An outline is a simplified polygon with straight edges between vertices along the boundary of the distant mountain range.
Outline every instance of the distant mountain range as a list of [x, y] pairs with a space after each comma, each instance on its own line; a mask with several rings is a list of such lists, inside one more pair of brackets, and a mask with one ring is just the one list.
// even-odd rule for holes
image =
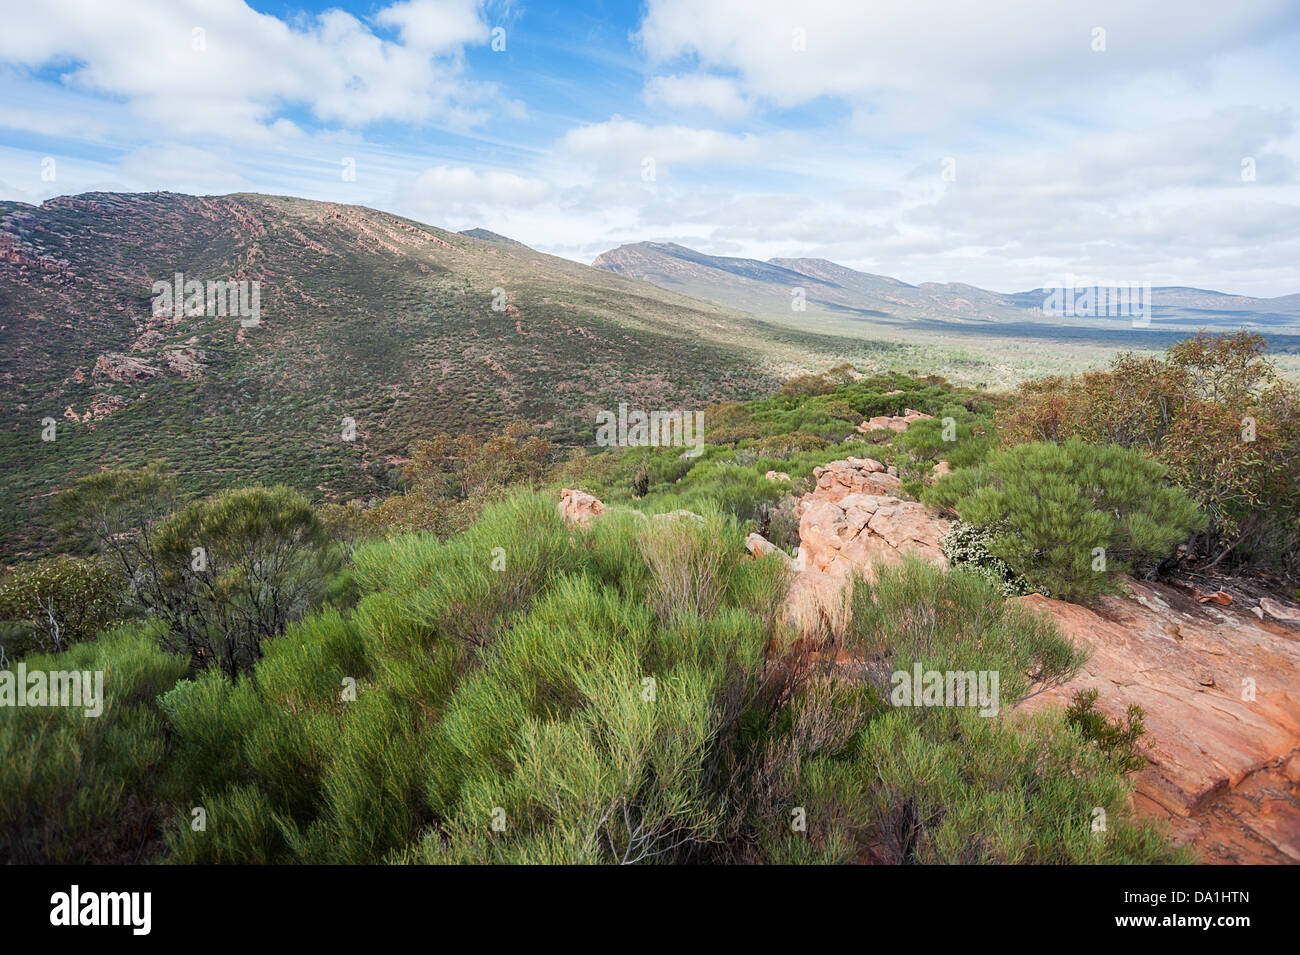
[[[847, 331], [851, 322], [988, 324], [1036, 322], [1107, 326], [1131, 320], [1112, 316], [1061, 316], [1042, 313], [1049, 290], [1041, 288], [1017, 293], [1000, 293], [961, 283], [922, 283], [915, 286], [887, 276], [862, 272], [822, 259], [773, 258], [767, 261], [710, 255], [673, 243], [642, 242], [620, 246], [596, 257], [592, 266], [760, 316], [798, 324], [834, 319], [833, 331]], [[1247, 327], [1289, 332], [1300, 331], [1300, 294], [1263, 299], [1185, 287], [1155, 287], [1150, 290], [1151, 324], [1172, 329]], [[802, 311], [794, 304], [802, 299]]]

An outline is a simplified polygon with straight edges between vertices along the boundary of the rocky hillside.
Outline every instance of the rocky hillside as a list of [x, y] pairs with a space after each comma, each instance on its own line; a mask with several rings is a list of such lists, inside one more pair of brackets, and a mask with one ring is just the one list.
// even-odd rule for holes
[[[774, 385], [762, 346], [773, 338], [746, 316], [502, 240], [459, 235], [366, 208], [258, 195], [195, 197], [163, 193], [132, 195], [103, 193], [53, 199], [39, 206], [0, 202], [0, 378], [5, 424], [0, 434], [0, 464], [4, 469], [0, 557], [11, 558], [50, 538], [45, 504], [68, 481], [99, 467], [165, 460], [198, 492], [246, 480], [284, 481], [322, 498], [385, 491], [391, 467], [415, 438], [442, 431], [488, 431], [520, 418], [557, 443], [589, 441], [594, 411], [624, 401], [668, 408], [754, 394]], [[154, 315], [155, 283], [173, 284], [176, 273], [200, 282], [245, 281], [259, 283], [259, 323], [220, 313], [202, 296], [198, 316], [171, 307]], [[346, 418], [355, 422], [355, 441], [344, 440]]]

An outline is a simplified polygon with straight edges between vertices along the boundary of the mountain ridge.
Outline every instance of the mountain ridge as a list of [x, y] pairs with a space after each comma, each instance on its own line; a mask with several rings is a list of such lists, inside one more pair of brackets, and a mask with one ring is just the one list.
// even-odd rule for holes
[[[791, 318], [794, 289], [803, 288], [802, 311], [816, 314], [833, 313], [902, 320], [927, 319], [998, 322], [1022, 321], [1040, 313], [1049, 288], [1003, 293], [960, 282], [925, 282], [914, 285], [891, 276], [862, 272], [826, 259], [774, 257], [766, 261], [738, 257], [714, 256], [674, 243], [637, 242], [625, 244], [596, 256], [591, 265], [715, 302], [724, 301], [758, 316]], [[1185, 286], [1153, 286], [1150, 293], [1154, 318], [1170, 323], [1231, 322], [1235, 315], [1257, 316], [1260, 322], [1300, 330], [1300, 292], [1265, 299]], [[817, 284], [808, 288], [806, 279]]]

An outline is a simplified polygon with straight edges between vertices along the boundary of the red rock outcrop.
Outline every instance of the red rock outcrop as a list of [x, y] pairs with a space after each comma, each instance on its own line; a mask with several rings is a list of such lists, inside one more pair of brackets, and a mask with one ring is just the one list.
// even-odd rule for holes
[[856, 429], [861, 433], [868, 433], [874, 430], [889, 430], [897, 432], [905, 431], [910, 424], [918, 420], [931, 418], [932, 416], [906, 407], [902, 416], [877, 416], [861, 423]]
[[940, 460], [933, 467], [927, 478], [927, 483], [932, 484], [951, 474], [953, 470], [947, 461]]
[[792, 570], [795, 566], [795, 561], [773, 543], [756, 533], [750, 533], [747, 537], [745, 542], [746, 548], [753, 557], [761, 557], [771, 554], [778, 554]]
[[1132, 703], [1146, 713], [1143, 748], [1151, 764], [1137, 775], [1136, 807], [1142, 812], [1171, 817], [1177, 832], [1211, 862], [1300, 862], [1300, 787], [1292, 776], [1300, 777], [1300, 628], [1258, 619], [1233, 608], [1198, 602], [1194, 597], [1162, 584], [1127, 581], [1131, 597], [1103, 597], [1095, 610], [1035, 595], [1017, 599], [1050, 615], [1062, 632], [1091, 655], [1073, 682], [1030, 699], [1024, 709], [1067, 703], [1076, 690], [1098, 688], [1098, 708], [1115, 718]]
[[902, 484], [885, 464], [871, 458], [849, 458], [814, 469], [817, 488], [800, 500], [800, 535], [799, 568], [803, 570], [847, 576], [856, 571], [868, 572], [875, 561], [895, 562], [905, 553], [915, 553], [941, 566], [948, 566], [939, 544], [950, 525], [918, 502], [901, 500], [893, 494]]
[[817, 488], [800, 498], [800, 545], [795, 567], [797, 571], [786, 601], [786, 620], [806, 635], [842, 627], [848, 623], [848, 583], [854, 573], [870, 574], [876, 562], [893, 563], [909, 552], [943, 566], [948, 566], [939, 544], [950, 525], [917, 502], [902, 500], [892, 494], [902, 483], [883, 463], [869, 458], [849, 458], [814, 469]]
[[929, 512], [922, 504], [885, 495], [851, 494], [838, 500], [817, 500], [814, 493], [800, 519], [800, 569], [818, 571], [845, 577], [856, 571], [868, 572], [875, 562], [893, 563], [900, 561], [905, 553], [913, 553], [941, 566], [948, 565], [939, 545], [950, 524]]
[[204, 351], [188, 347], [179, 349], [166, 350], [164, 354], [169, 370], [180, 374], [187, 379], [201, 377], [206, 366], [202, 362], [207, 358]]
[[584, 526], [589, 525], [593, 518], [598, 517], [605, 511], [605, 504], [592, 495], [580, 490], [566, 488], [561, 490], [558, 510], [561, 516], [572, 523]]
[[111, 380], [127, 383], [139, 383], [158, 376], [163, 373], [144, 359], [136, 356], [118, 353], [105, 353], [98, 357], [92, 373], [93, 377], [105, 377]]
[[816, 490], [803, 498], [803, 502], [837, 500], [852, 494], [890, 494], [901, 487], [901, 482], [893, 472], [882, 463], [873, 459], [851, 457], [843, 460], [831, 462], [822, 467], [813, 468], [813, 476], [817, 484]]
[[79, 422], [90, 422], [107, 417], [114, 412], [127, 407], [128, 403], [124, 398], [116, 395], [98, 395], [93, 398], [87, 411], [81, 414], [77, 413], [70, 404], [65, 410], [64, 417]]

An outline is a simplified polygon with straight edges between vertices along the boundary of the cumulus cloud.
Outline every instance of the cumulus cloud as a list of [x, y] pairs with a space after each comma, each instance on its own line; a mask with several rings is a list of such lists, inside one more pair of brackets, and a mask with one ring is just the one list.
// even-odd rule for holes
[[485, 202], [496, 202], [514, 205], [533, 205], [550, 195], [551, 187], [545, 181], [498, 170], [478, 170], [465, 166], [438, 166], [427, 169], [418, 176], [413, 187], [414, 194], [427, 199], [459, 201], [474, 203]]
[[753, 134], [736, 134], [710, 129], [671, 125], [649, 126], [617, 116], [608, 121], [581, 126], [567, 132], [556, 145], [556, 152], [577, 161], [589, 163], [607, 170], [639, 171], [647, 158], [654, 161], [656, 176], [670, 165], [752, 163], [762, 156], [763, 142]]
[[702, 109], [727, 120], [736, 120], [742, 118], [750, 112], [750, 105], [740, 93], [734, 80], [730, 78], [705, 74], [655, 76], [646, 84], [645, 97], [648, 104], [671, 110]]
[[[1293, 0], [1167, 0], [1066, 3], [1043, 0], [877, 0], [859, 6], [826, 0], [649, 0], [627, 50], [565, 50], [563, 61], [474, 57], [498, 18], [477, 0], [383, 0], [365, 15], [338, 10], [287, 17], [257, 13], [240, 0], [139, 0], [113, 8], [90, 0], [41, 0], [0, 31], [5, 87], [0, 124], [28, 137], [0, 148], [2, 195], [27, 199], [104, 187], [202, 192], [249, 189], [371, 205], [451, 228], [481, 226], [582, 261], [624, 241], [676, 241], [718, 254], [823, 257], [909, 281], [962, 280], [1003, 291], [1030, 288], [1070, 271], [1273, 295], [1300, 290], [1300, 118], [1294, 49], [1300, 16]], [[42, 159], [58, 153], [58, 182], [41, 179]]]
[[127, 99], [140, 120], [155, 123], [163, 131], [225, 139], [255, 138], [283, 118], [285, 108], [303, 107], [322, 122], [356, 127], [385, 120], [471, 125], [484, 119], [481, 104], [492, 88], [466, 79], [460, 54], [465, 45], [489, 39], [475, 0], [408, 0], [378, 10], [375, 23], [396, 30], [399, 39], [390, 41], [350, 14], [336, 8], [291, 24], [234, 0], [215, 3], [202, 0], [136, 0], [129, 4], [107, 4], [93, 0], [45, 0], [8, 19], [0, 38], [0, 63], [32, 69], [54, 67], [69, 87]]
[[1185, 0], [1151, 0], [1137, 5], [1126, 0], [1095, 0], [1087, 4], [1046, 3], [1041, 0], [985, 0], [977, 4], [955, 4], [947, 0], [875, 0], [867, 5], [818, 0], [791, 4], [783, 0], [650, 0], [639, 36], [651, 60], [662, 62], [685, 56], [695, 58], [701, 66], [736, 73], [741, 91], [787, 107], [825, 96], [863, 97], [893, 92], [905, 93], [912, 104], [992, 94], [1004, 103], [1114, 76], [1125, 81], [1138, 72], [1186, 68], [1218, 50], [1267, 41], [1294, 21], [1294, 5], [1285, 0], [1243, 0], [1230, 6], [1203, 3], [1193, 10]]

